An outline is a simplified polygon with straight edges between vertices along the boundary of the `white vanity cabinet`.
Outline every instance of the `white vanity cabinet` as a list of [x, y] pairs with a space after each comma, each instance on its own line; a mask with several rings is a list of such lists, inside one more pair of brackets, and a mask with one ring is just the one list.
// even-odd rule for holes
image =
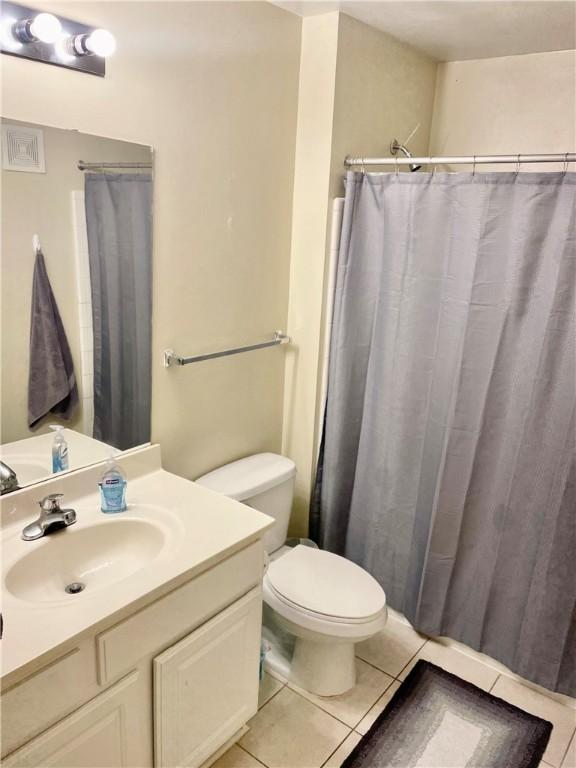
[[4, 768], [36, 768], [40, 767], [71, 768], [106, 766], [146, 766], [149, 762], [146, 728], [147, 721], [146, 704], [143, 700], [143, 691], [138, 685], [140, 673], [135, 671], [30, 742], [2, 761]]
[[58, 768], [187, 768], [197, 768], [210, 762], [222, 747], [238, 736], [257, 708], [261, 615], [262, 543], [256, 541], [134, 612], [79, 638], [77, 648], [66, 648], [62, 655], [14, 684], [2, 693], [3, 763], [7, 768], [51, 766]]
[[245, 725], [257, 709], [260, 636], [261, 596], [258, 590], [254, 591], [177, 644], [154, 659], [155, 751], [156, 765], [162, 768], [177, 766], [199, 766]]

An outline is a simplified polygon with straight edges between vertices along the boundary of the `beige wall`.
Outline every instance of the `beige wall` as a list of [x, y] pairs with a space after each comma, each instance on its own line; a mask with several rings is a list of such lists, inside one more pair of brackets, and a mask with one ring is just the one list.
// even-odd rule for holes
[[11, 118], [45, 123], [155, 146], [155, 203], [152, 437], [162, 445], [165, 467], [185, 476], [195, 476], [219, 464], [258, 450], [280, 450], [284, 364], [283, 351], [274, 349], [179, 369], [164, 370], [161, 360], [162, 349], [170, 346], [183, 355], [231, 344], [254, 341], [286, 326], [294, 155], [300, 44], [300, 19], [267, 3], [157, 2], [43, 3], [43, 7], [112, 30], [119, 46], [103, 79], [12, 57], [2, 57], [3, 114]]
[[342, 13], [339, 29], [331, 177], [331, 197], [343, 195], [343, 161], [346, 155], [363, 156], [388, 156], [390, 144], [395, 137], [402, 143], [417, 126], [421, 125], [408, 146], [414, 154], [427, 154], [432, 120], [437, 63], [426, 55], [392, 37]]
[[286, 357], [286, 370], [282, 451], [296, 462], [298, 472], [296, 480], [294, 508], [291, 523], [291, 533], [298, 536], [306, 535], [308, 526], [308, 499], [310, 491], [312, 453], [313, 447], [324, 274], [324, 260], [329, 212], [329, 188], [334, 122], [334, 107], [338, 42], [339, 12], [303, 18], [293, 215], [288, 328], [292, 343]]
[[80, 159], [90, 162], [151, 162], [150, 148], [140, 145], [100, 138], [76, 132], [43, 127], [46, 173], [2, 171], [2, 225], [1, 229], [2, 265], [0, 288], [2, 320], [0, 341], [1, 347], [1, 442], [5, 443], [48, 431], [48, 423], [63, 423], [72, 428], [82, 431], [80, 407], [71, 422], [64, 422], [53, 416], [32, 433], [27, 427], [27, 393], [29, 361], [30, 316], [34, 257], [31, 238], [36, 232], [40, 236], [49, 277], [71, 349], [82, 404], [80, 333], [78, 314], [71, 192], [84, 189], [84, 174], [76, 167]]
[[[297, 462], [298, 474], [292, 532], [298, 536], [307, 532], [309, 499], [314, 476], [318, 437], [316, 430], [320, 402], [323, 326], [329, 242], [331, 199], [343, 193], [344, 158], [347, 154], [368, 155], [387, 155], [390, 142], [395, 138], [403, 141], [419, 122], [420, 128], [410, 146], [417, 151], [427, 151], [433, 104], [436, 62], [386, 34], [342, 14], [304, 18], [299, 111], [288, 331], [294, 339], [294, 347], [287, 359], [283, 443], [283, 451]], [[322, 51], [322, 68], [315, 62]]]
[[[576, 151], [576, 51], [559, 51], [489, 59], [448, 63], [439, 65], [433, 124], [430, 149], [433, 154], [460, 154], [465, 155], [521, 153], [560, 153]], [[562, 170], [561, 165], [522, 165], [521, 171]], [[510, 170], [510, 166], [482, 166], [483, 170]], [[459, 165], [459, 170], [467, 168]]]

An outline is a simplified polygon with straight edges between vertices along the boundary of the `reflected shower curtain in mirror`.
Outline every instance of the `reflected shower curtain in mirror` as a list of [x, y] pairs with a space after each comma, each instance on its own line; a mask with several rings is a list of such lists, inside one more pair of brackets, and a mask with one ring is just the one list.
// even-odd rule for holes
[[576, 174], [546, 173], [348, 174], [332, 332], [324, 438], [312, 511], [312, 531], [321, 545], [364, 566], [382, 584], [390, 603], [424, 633], [449, 636], [496, 658], [521, 675], [550, 689], [576, 695], [576, 601], [575, 338], [576, 265], [574, 225]]
[[151, 344], [152, 178], [150, 174], [116, 174], [90, 173], [85, 176], [85, 197], [92, 303], [94, 343], [94, 437], [122, 450], [150, 441], [151, 377]]

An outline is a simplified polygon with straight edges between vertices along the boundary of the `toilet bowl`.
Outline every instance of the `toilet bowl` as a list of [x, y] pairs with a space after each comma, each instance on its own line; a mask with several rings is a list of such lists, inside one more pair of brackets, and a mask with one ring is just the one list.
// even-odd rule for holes
[[236, 499], [273, 517], [276, 525], [265, 536], [264, 545], [271, 558], [263, 578], [263, 599], [272, 617], [266, 636], [275, 644], [274, 628], [294, 637], [288, 667], [281, 670], [296, 685], [320, 696], [334, 696], [350, 690], [356, 684], [355, 644], [368, 639], [383, 629], [387, 616], [385, 593], [375, 579], [362, 568], [341, 556], [308, 546], [298, 545], [292, 548], [284, 546], [291, 509], [296, 468], [292, 461], [276, 454], [266, 453], [251, 456], [220, 468], [197, 479], [198, 483]]

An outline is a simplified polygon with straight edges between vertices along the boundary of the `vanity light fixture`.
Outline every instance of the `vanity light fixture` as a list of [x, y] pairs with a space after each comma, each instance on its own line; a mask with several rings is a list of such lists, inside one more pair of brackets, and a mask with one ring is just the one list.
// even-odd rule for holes
[[3, 1], [0, 7], [0, 48], [2, 53], [44, 62], [101, 76], [105, 76], [105, 58], [113, 54], [116, 48], [116, 42], [112, 33], [105, 29], [92, 27], [51, 13], [41, 12], [13, 2]]

